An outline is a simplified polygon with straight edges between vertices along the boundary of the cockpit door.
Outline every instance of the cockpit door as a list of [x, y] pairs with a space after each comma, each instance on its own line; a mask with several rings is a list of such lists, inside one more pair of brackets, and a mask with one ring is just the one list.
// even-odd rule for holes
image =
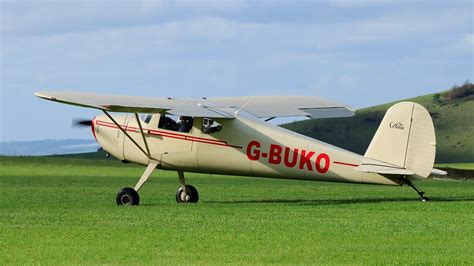
[[[192, 151], [195, 130], [192, 125], [189, 132], [182, 132], [178, 131], [179, 127], [179, 122], [175, 117], [163, 116], [157, 113], [157, 119], [152, 121], [157, 123], [150, 124], [148, 137], [152, 139], [150, 148], [152, 151], [151, 153], [155, 155], [162, 154], [166, 154], [188, 152]], [[165, 120], [166, 118], [168, 126], [163, 126], [163, 123], [160, 123], [160, 120]], [[177, 125], [169, 125], [172, 119]]]
[[[168, 116], [162, 116], [159, 114], [153, 114], [151, 119], [140, 118], [150, 152], [152, 157], [161, 161], [163, 168], [170, 168], [168, 166], [174, 165], [177, 167], [192, 166], [196, 165], [195, 156], [192, 154], [193, 150], [193, 135], [196, 130], [193, 125], [189, 132], [178, 132], [179, 127], [173, 128], [169, 127], [165, 128], [159, 128], [160, 120], [164, 118], [164, 117], [174, 119]], [[145, 155], [127, 138], [124, 139], [124, 155], [127, 160], [134, 161], [146, 161], [147, 159]], [[128, 117], [132, 117], [127, 120], [127, 132], [132, 132], [135, 141], [144, 147], [144, 143], [136, 121], [132, 115]], [[174, 121], [177, 123], [180, 121]]]

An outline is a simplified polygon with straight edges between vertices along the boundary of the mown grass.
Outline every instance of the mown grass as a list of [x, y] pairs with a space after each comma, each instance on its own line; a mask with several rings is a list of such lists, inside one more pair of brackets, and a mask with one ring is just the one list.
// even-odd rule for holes
[[40, 263], [45, 264], [115, 264], [122, 263], [145, 264], [205, 264], [242, 263], [325, 264], [384, 264], [388, 263], [445, 264], [472, 264], [474, 260], [473, 250], [474, 236], [474, 181], [445, 181], [431, 180], [418, 183], [434, 201], [427, 203], [418, 202], [417, 196], [410, 188], [343, 184], [187, 174], [189, 182], [199, 189], [201, 202], [193, 205], [177, 205], [173, 196], [179, 183], [174, 172], [156, 172], [140, 193], [142, 205], [138, 207], [116, 207], [115, 194], [121, 187], [134, 185], [144, 168], [105, 160], [99, 161], [57, 158], [0, 158], [0, 251], [0, 264]]

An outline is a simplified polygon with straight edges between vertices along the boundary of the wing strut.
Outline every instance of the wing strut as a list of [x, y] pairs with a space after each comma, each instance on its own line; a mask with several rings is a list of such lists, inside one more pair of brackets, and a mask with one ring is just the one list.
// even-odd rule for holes
[[148, 144], [147, 145], [147, 141], [142, 127], [139, 117], [137, 113], [134, 113], [135, 115], [136, 120], [139, 126], [140, 131], [143, 139], [147, 154], [148, 158], [151, 158], [151, 156]]
[[[150, 159], [153, 159], [150, 154], [149, 151], [147, 143], [145, 139], [145, 138], [141, 124], [138, 122], [139, 123], [139, 127], [143, 138], [145, 142], [145, 144], [147, 151], [146, 151], [131, 137], [121, 125], [116, 122], [116, 121], [107, 111], [103, 110], [102, 110], [111, 121], [118, 127], [133, 144], [143, 153]], [[137, 120], [139, 122], [138, 115], [135, 113]]]

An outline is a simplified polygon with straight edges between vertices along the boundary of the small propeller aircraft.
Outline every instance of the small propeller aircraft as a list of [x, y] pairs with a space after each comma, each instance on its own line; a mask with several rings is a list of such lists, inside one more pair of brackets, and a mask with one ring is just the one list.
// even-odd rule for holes
[[[196, 187], [186, 184], [184, 173], [188, 172], [321, 181], [395, 185], [408, 185], [416, 191], [423, 202], [429, 200], [413, 181], [427, 178], [431, 174], [443, 175], [447, 173], [433, 168], [436, 150], [435, 129], [429, 113], [423, 106], [412, 102], [403, 102], [393, 105], [386, 113], [364, 156], [354, 153], [268, 123], [272, 118], [303, 116], [311, 118], [352, 117], [355, 112], [345, 105], [315, 97], [289, 96], [270, 96], [186, 99], [137, 97], [66, 92], [37, 92], [37, 97], [61, 103], [102, 110], [104, 114], [97, 116], [92, 120], [79, 122], [84, 125], [90, 125], [96, 141], [109, 153], [120, 160], [148, 166], [134, 188], [127, 187], [120, 190], [115, 198], [118, 205], [139, 205], [140, 200], [138, 192], [156, 168], [177, 171], [180, 184], [175, 199], [179, 203], [195, 203], [200, 199]], [[110, 115], [111, 112], [128, 113], [123, 115]], [[180, 117], [179, 121], [173, 120], [174, 116]]]

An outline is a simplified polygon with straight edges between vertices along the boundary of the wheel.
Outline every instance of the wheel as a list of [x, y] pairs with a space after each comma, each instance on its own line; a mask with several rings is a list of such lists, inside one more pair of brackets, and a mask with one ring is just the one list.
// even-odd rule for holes
[[176, 199], [177, 203], [197, 203], [199, 199], [199, 195], [197, 190], [194, 186], [190, 185], [187, 185], [185, 186], [186, 190], [186, 196], [181, 186], [176, 193]]
[[127, 187], [122, 189], [117, 193], [116, 200], [117, 205], [121, 206], [124, 205], [139, 205], [139, 201], [140, 201], [138, 193], [132, 188]]

